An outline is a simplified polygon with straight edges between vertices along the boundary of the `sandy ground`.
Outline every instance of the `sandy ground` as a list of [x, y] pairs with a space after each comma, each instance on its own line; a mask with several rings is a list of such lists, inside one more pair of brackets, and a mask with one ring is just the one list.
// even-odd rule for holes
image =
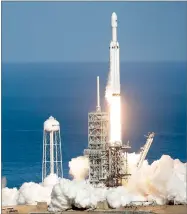
[[[39, 205], [41, 204], [37, 205], [22, 205], [12, 206], [4, 207], [2, 208], [2, 212], [0, 213], [5, 214], [10, 213], [19, 214], [17, 213], [22, 214], [28, 214], [33, 212], [38, 213], [43, 212], [47, 212], [47, 206], [48, 205], [44, 204]], [[8, 208], [13, 208], [14, 211], [12, 213], [11, 210]]]
[[187, 214], [187, 206], [185, 205], [166, 205], [164, 206], [151, 206], [143, 207], [139, 207], [135, 210], [139, 210], [150, 211], [157, 214]]
[[[115, 213], [121, 213], [125, 214], [126, 213], [128, 214], [128, 211], [130, 211], [129, 214], [135, 213], [139, 211], [145, 211], [141, 213], [148, 212], [149, 212], [157, 214], [187, 214], [187, 206], [185, 205], [168, 205], [164, 206], [141, 206], [130, 208], [124, 208], [124, 207], [117, 209], [104, 209], [106, 210], [101, 209], [97, 209], [93, 211], [68, 211], [61, 212], [64, 214], [82, 214], [86, 212], [86, 213], [93, 214], [100, 214], [104, 213], [108, 214]], [[11, 208], [9, 207], [3, 207], [3, 209], [6, 209], [6, 210], [2, 210], [1, 214], [10, 213], [18, 214], [41, 213], [50, 213], [48, 212], [47, 211], [47, 206], [45, 205], [19, 205], [17, 206], [13, 206], [14, 212], [6, 212], [7, 208]]]

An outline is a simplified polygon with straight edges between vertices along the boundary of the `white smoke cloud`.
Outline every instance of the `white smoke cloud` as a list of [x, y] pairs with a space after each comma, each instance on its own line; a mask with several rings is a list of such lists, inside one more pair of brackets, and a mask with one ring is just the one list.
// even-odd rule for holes
[[19, 194], [19, 192], [17, 188], [14, 188], [10, 189], [6, 187], [2, 189], [2, 206], [8, 206], [13, 205], [11, 206], [16, 205], [17, 205], [17, 201]]
[[7, 188], [8, 187], [2, 189], [2, 205], [5, 206], [21, 204], [25, 204], [36, 205], [38, 201], [39, 202], [47, 202], [49, 205], [51, 201], [51, 195], [52, 189], [55, 184], [59, 182], [59, 180], [55, 174], [52, 174], [47, 177], [46, 178], [43, 183], [38, 184], [33, 182], [27, 182], [22, 185], [19, 190], [16, 188], [11, 189]]
[[80, 156], [76, 158], [74, 158], [69, 162], [69, 166], [70, 170], [69, 169], [69, 174], [73, 176], [74, 179], [79, 180], [83, 180], [88, 176], [89, 168], [89, 161], [87, 157], [85, 156]]
[[[95, 208], [100, 201], [107, 201], [110, 207], [115, 208], [131, 204], [140, 205], [142, 201], [147, 201], [146, 206], [154, 201], [160, 205], [164, 204], [171, 200], [178, 204], [187, 204], [186, 193], [186, 165], [178, 160], [173, 160], [169, 155], [164, 155], [158, 160], [149, 165], [147, 161], [144, 161], [142, 168], [137, 171], [136, 164], [139, 157], [136, 153], [131, 153], [129, 156], [129, 167], [132, 174], [127, 186], [125, 186], [114, 188], [94, 188], [85, 180], [81, 180], [83, 175], [87, 168], [87, 157], [79, 157], [72, 160], [70, 165], [71, 167], [71, 172], [75, 179], [71, 181], [67, 179], [60, 179], [55, 175], [51, 175], [45, 179], [44, 183], [37, 184], [32, 182], [23, 184], [18, 191], [16, 188], [10, 189], [6, 187], [2, 189], [2, 205], [31, 204], [36, 204], [36, 201], [46, 201], [49, 205], [49, 210], [54, 212], [69, 209], [73, 206], [79, 208]], [[71, 166], [76, 166], [76, 159], [78, 166], [81, 162], [83, 169], [77, 179], [76, 175], [77, 169]], [[79, 165], [79, 170], [81, 171], [81, 167]]]
[[171, 199], [175, 199], [175, 203], [186, 203], [186, 170], [185, 168], [186, 164], [177, 161], [172, 159], [169, 155], [163, 155], [160, 160], [154, 162], [150, 165], [144, 164], [142, 168], [133, 173], [130, 179], [128, 187], [133, 191], [142, 195], [148, 196], [154, 200], [156, 200], [157, 204], [163, 204], [167, 201]]
[[[72, 181], [65, 179], [61, 179], [59, 183], [60, 184], [55, 185], [52, 192], [52, 198], [49, 210], [55, 212], [70, 208], [73, 206], [79, 208], [96, 208], [98, 202], [101, 201], [105, 200], [106, 196], [105, 191], [106, 193], [106, 188], [98, 188], [98, 189], [93, 187], [85, 181], [78, 181], [74, 180]], [[60, 204], [60, 206], [56, 205]]]
[[173, 200], [177, 203], [181, 203], [183, 204], [187, 203], [186, 198], [185, 189], [186, 191], [186, 164], [182, 163], [178, 160], [174, 160], [169, 156], [163, 155], [160, 160], [156, 161], [150, 165], [145, 160], [141, 169], [137, 170], [136, 165], [139, 159], [139, 155], [132, 153], [128, 156], [129, 164], [129, 169], [132, 175], [127, 186], [123, 187], [111, 188], [94, 188], [84, 181], [69, 181], [61, 180], [60, 184], [57, 184], [59, 188], [54, 188], [52, 194], [55, 195], [55, 192], [60, 189], [61, 194], [60, 196], [63, 200], [61, 203], [58, 196], [58, 203], [60, 203], [60, 206], [53, 206], [54, 203], [57, 204], [57, 198], [53, 197], [50, 207], [51, 211], [60, 211], [61, 207], [66, 207], [64, 203], [65, 197], [67, 201], [67, 208], [74, 206], [81, 208], [92, 208], [96, 207], [97, 203], [100, 201], [108, 200], [107, 201], [110, 207], [115, 208], [131, 204], [140, 205], [144, 202], [146, 202], [145, 205], [150, 205], [153, 201], [160, 205], [166, 204], [168, 200]]

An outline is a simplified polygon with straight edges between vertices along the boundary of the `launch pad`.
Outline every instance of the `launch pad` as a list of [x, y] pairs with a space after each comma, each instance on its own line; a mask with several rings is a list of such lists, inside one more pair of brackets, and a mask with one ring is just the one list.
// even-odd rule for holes
[[[129, 172], [128, 161], [128, 154], [130, 148], [129, 141], [124, 145], [120, 142], [116, 142], [112, 144], [109, 141], [109, 113], [101, 111], [99, 95], [99, 77], [97, 77], [97, 95], [98, 95], [97, 99], [98, 103], [95, 112], [88, 113], [88, 149], [84, 149], [84, 155], [88, 156], [89, 160], [89, 183], [95, 187], [115, 187], [119, 186], [126, 185], [131, 175]], [[151, 145], [154, 137], [154, 132], [148, 134], [146, 143], [141, 149], [139, 161], [137, 163], [137, 169], [141, 168], [142, 164], [145, 159]]]
[[[128, 172], [128, 160], [127, 156], [128, 150], [131, 148], [128, 143], [125, 145], [121, 145], [121, 142], [116, 142], [113, 144], [109, 144], [109, 113], [101, 111], [100, 103], [99, 88], [99, 77], [97, 77], [97, 104], [96, 111], [88, 113], [88, 149], [84, 149], [84, 155], [88, 156], [89, 160], [89, 182], [95, 187], [105, 187], [103, 186], [112, 187], [121, 186], [122, 184], [127, 183], [130, 175]], [[125, 165], [125, 170], [123, 169]]]
[[[111, 19], [112, 35], [112, 39], [110, 43], [110, 69], [109, 73], [110, 77], [112, 91], [111, 96], [119, 99], [115, 100], [117, 106], [115, 105], [111, 108], [109, 113], [101, 111], [100, 103], [99, 86], [99, 77], [97, 77], [97, 103], [96, 112], [92, 112], [88, 114], [88, 149], [84, 149], [84, 155], [87, 155], [89, 159], [89, 183], [96, 187], [101, 186], [115, 187], [127, 183], [130, 175], [128, 172], [128, 151], [130, 148], [129, 144], [123, 145], [121, 141], [120, 103], [120, 74], [119, 51], [119, 44], [117, 40], [117, 17], [116, 13], [112, 13]], [[113, 119], [117, 118], [117, 121], [114, 125], [111, 119], [111, 114]], [[116, 136], [115, 131], [110, 131], [114, 129], [118, 132]], [[117, 125], [117, 128], [114, 126]]]
[[[112, 39], [110, 45], [110, 64], [109, 77], [111, 88], [112, 105], [110, 107], [110, 112], [105, 112], [101, 111], [100, 101], [99, 82], [99, 77], [97, 77], [97, 102], [96, 111], [88, 113], [88, 149], [84, 149], [84, 155], [88, 156], [89, 162], [89, 182], [95, 187], [114, 187], [123, 185], [127, 184], [130, 176], [128, 164], [128, 155], [130, 147], [129, 142], [123, 144], [121, 140], [121, 133], [120, 94], [120, 73], [119, 50], [119, 44], [117, 40], [117, 17], [116, 13], [112, 13], [111, 19], [112, 35]], [[153, 140], [154, 134], [153, 132], [146, 137], [148, 137], [147, 142], [143, 148], [140, 155], [140, 159], [137, 165], [138, 170], [141, 167]]]

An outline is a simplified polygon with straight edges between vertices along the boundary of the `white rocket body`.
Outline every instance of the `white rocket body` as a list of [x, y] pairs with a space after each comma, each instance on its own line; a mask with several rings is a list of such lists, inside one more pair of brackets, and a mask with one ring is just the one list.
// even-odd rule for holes
[[120, 146], [122, 145], [121, 136], [121, 113], [120, 92], [120, 77], [119, 48], [119, 44], [117, 40], [117, 17], [116, 13], [112, 13], [111, 19], [112, 35], [112, 39], [110, 45], [110, 93], [112, 96], [110, 100], [110, 144], [113, 146]]
[[111, 80], [112, 96], [120, 96], [120, 72], [119, 55], [119, 44], [117, 40], [117, 17], [116, 13], [112, 13], [111, 19], [112, 33], [112, 39], [110, 45], [110, 66]]

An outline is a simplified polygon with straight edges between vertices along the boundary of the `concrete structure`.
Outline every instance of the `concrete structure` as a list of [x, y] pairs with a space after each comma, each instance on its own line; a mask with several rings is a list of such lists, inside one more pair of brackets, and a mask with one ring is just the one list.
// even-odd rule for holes
[[51, 116], [49, 119], [44, 122], [43, 139], [43, 152], [42, 171], [42, 181], [50, 174], [55, 174], [59, 177], [63, 177], [62, 160], [61, 142], [60, 129], [60, 125], [58, 121], [53, 117]]

